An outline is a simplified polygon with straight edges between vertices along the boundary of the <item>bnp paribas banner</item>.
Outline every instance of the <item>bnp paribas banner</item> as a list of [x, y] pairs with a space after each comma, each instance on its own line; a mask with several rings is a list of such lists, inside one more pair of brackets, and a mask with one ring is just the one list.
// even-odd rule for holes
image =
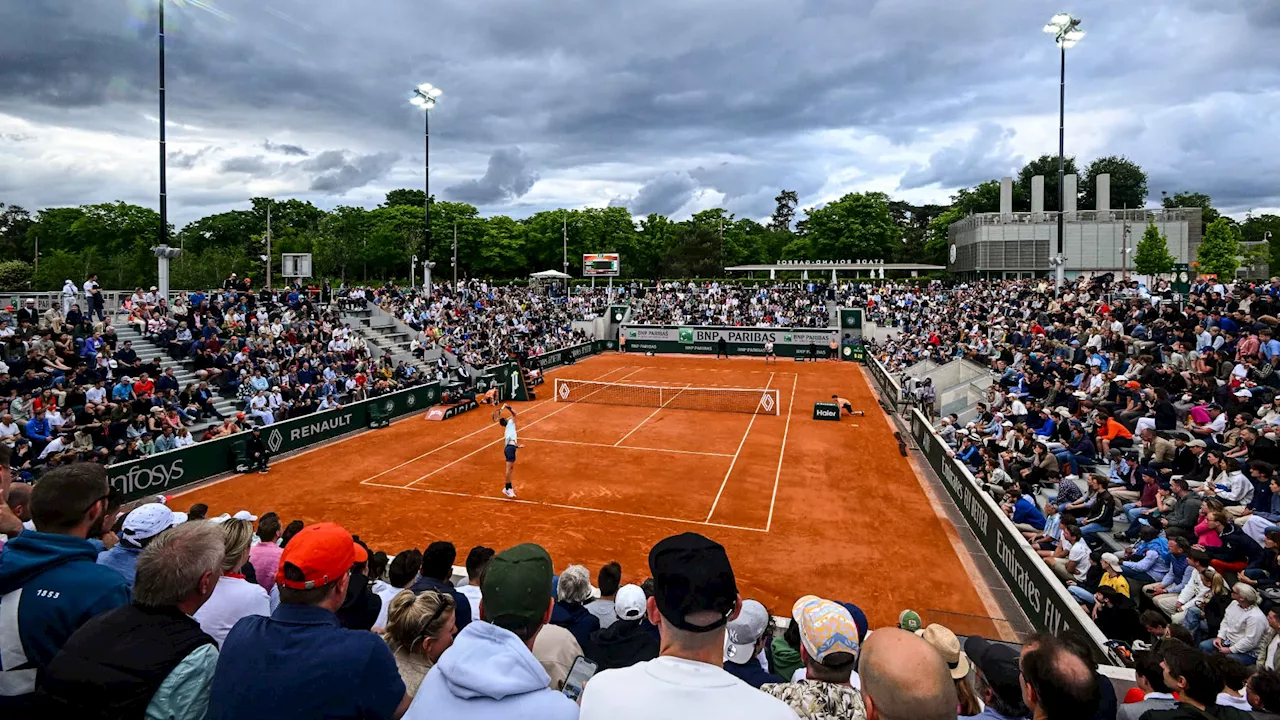
[[776, 355], [786, 357], [809, 357], [811, 352], [820, 357], [827, 356], [832, 339], [839, 335], [836, 329], [716, 327], [660, 326], [627, 325], [622, 328], [620, 334], [622, 349], [627, 352], [714, 354], [718, 351], [719, 340], [724, 339], [729, 354], [763, 355], [765, 342], [773, 342]]

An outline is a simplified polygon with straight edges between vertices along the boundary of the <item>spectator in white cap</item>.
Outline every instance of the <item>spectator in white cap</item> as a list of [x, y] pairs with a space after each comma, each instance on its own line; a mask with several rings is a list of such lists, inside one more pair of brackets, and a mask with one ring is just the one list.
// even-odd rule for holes
[[758, 656], [765, 644], [772, 639], [769, 635], [770, 615], [766, 608], [756, 600], [744, 600], [739, 616], [726, 624], [725, 658], [724, 670], [756, 688], [766, 684], [774, 684], [786, 682], [783, 678], [768, 671], [759, 661]]
[[585, 655], [598, 665], [597, 671], [626, 667], [658, 657], [659, 649], [658, 639], [643, 623], [647, 602], [643, 589], [632, 583], [619, 588], [612, 603], [615, 611], [615, 621], [592, 634], [583, 650]]
[[239, 569], [244, 565], [250, 548], [253, 526], [251, 521], [233, 518], [220, 521], [224, 538], [225, 552], [217, 584], [211, 597], [194, 615], [203, 630], [211, 636], [221, 646], [233, 626], [242, 618], [254, 615], [267, 616], [271, 615], [268, 594], [259, 584], [248, 581]]
[[844, 720], [861, 720], [867, 716], [861, 695], [852, 683], [860, 649], [860, 640], [857, 626], [849, 610], [834, 602], [813, 596], [804, 596], [793, 605], [792, 617], [799, 629], [801, 640], [801, 654], [805, 669], [805, 679], [798, 682], [765, 685], [760, 689], [784, 702], [802, 718], [830, 718]]
[[135, 580], [136, 566], [140, 552], [158, 535], [179, 522], [175, 513], [161, 503], [147, 503], [134, 509], [125, 517], [119, 541], [115, 546], [98, 556], [97, 563], [117, 570], [124, 577], [131, 590]]

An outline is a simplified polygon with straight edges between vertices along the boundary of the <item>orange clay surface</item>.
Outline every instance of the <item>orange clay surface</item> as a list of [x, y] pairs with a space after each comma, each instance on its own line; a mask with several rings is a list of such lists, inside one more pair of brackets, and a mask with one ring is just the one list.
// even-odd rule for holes
[[[860, 369], [853, 363], [734, 360], [613, 353], [550, 372], [533, 402], [515, 403], [521, 444], [514, 476], [517, 500], [503, 498], [502, 432], [487, 406], [442, 422], [425, 421], [422, 414], [274, 463], [269, 473], [238, 476], [185, 493], [174, 507], [206, 502], [213, 514], [248, 509], [258, 515], [274, 509], [284, 521], [336, 521], [388, 555], [442, 538], [455, 543], [460, 565], [475, 544], [501, 549], [522, 542], [536, 542], [549, 550], [558, 571], [575, 562], [595, 570], [612, 560], [622, 563], [624, 582], [640, 582], [648, 576], [647, 554], [662, 537], [687, 531], [703, 533], [726, 546], [743, 596], [761, 600], [774, 614], [788, 615], [796, 598], [807, 593], [860, 605], [875, 625], [896, 624], [898, 611], [909, 607], [960, 632], [993, 632], [993, 624], [946, 531], [897, 443]], [[782, 412], [779, 416], [553, 402], [554, 377], [659, 385], [778, 389]], [[838, 393], [867, 414], [834, 422], [812, 420], [813, 403]]]

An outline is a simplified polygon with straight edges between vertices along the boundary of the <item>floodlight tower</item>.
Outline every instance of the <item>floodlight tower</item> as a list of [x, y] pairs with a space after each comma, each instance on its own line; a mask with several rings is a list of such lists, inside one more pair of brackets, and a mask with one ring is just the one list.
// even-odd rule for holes
[[430, 209], [429, 176], [429, 122], [430, 112], [436, 105], [439, 98], [443, 95], [443, 91], [429, 83], [422, 83], [416, 87], [410, 100], [411, 104], [422, 109], [424, 114], [424, 197], [425, 235], [424, 284], [427, 293], [430, 294], [431, 287], [430, 278], [430, 268], [435, 264], [430, 261], [432, 239]]
[[1065, 158], [1065, 51], [1074, 46], [1084, 37], [1085, 31], [1079, 29], [1081, 20], [1066, 13], [1058, 13], [1042, 28], [1045, 33], [1053, 35], [1060, 50], [1060, 112], [1058, 172], [1058, 184], [1059, 204], [1058, 209], [1056, 254], [1051, 263], [1055, 268], [1055, 292], [1060, 294], [1064, 281], [1066, 259], [1063, 255], [1063, 244], [1065, 197]]

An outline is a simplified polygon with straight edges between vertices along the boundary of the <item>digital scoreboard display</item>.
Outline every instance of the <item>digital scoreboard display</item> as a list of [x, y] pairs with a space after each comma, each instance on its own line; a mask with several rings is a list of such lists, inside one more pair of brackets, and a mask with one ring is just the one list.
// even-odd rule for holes
[[620, 256], [616, 253], [601, 253], [597, 254], [583, 254], [583, 277], [617, 277], [620, 273]]

